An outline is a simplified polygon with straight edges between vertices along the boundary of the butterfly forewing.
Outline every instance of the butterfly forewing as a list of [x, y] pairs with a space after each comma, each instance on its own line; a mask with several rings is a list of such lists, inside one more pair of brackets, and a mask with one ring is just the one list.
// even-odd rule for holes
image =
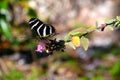
[[55, 28], [53, 26], [49, 25], [46, 24], [39, 20], [40, 19], [35, 18], [31, 18], [29, 22], [29, 25], [32, 31], [33, 29], [35, 33], [41, 38], [46, 38], [55, 34], [56, 32], [55, 33]]

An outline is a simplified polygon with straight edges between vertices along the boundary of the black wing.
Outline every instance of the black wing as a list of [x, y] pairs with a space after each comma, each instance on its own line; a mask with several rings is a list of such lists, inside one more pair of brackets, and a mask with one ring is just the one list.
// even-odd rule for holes
[[42, 38], [43, 38], [54, 35], [56, 32], [55, 28], [51, 25], [48, 25], [44, 23], [38, 19], [36, 18], [31, 18], [29, 22], [29, 25], [32, 31], [33, 29], [39, 37]]

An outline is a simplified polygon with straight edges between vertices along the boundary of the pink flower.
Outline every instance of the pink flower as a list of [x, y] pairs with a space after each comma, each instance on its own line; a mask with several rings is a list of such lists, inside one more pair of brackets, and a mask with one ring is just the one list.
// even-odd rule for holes
[[104, 30], [106, 26], [105, 22], [104, 24], [101, 24], [101, 31], [105, 31]]
[[42, 53], [45, 49], [46, 48], [42, 45], [38, 45], [37, 48], [37, 50], [35, 51]]

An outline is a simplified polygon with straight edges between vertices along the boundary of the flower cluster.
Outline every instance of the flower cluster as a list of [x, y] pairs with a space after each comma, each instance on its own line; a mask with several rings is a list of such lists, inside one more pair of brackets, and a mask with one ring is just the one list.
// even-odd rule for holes
[[45, 41], [44, 40], [44, 45], [39, 44], [37, 48], [36, 52], [41, 54], [44, 55], [42, 54], [52, 55], [54, 51], [64, 51], [65, 47], [65, 41], [63, 40], [58, 40], [58, 41], [55, 39], [51, 40], [51, 38], [49, 41], [49, 39]]

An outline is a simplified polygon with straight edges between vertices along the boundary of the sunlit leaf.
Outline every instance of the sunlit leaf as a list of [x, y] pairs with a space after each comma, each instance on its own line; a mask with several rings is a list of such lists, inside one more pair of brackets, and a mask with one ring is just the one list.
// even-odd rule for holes
[[114, 19], [109, 19], [104, 22], [108, 23], [112, 23], [116, 20]]
[[118, 27], [120, 27], [120, 24], [118, 24]]
[[80, 34], [80, 32], [71, 32], [70, 35], [73, 36], [79, 36]]
[[75, 29], [70, 32], [70, 34], [83, 34], [87, 32], [87, 28], [85, 27], [82, 27]]
[[83, 47], [85, 51], [88, 50], [89, 45], [89, 41], [86, 37], [82, 36], [81, 38], [81, 42]]
[[88, 29], [88, 31], [92, 31], [97, 29], [97, 27], [95, 26], [90, 26]]
[[10, 40], [12, 40], [13, 37], [11, 32], [10, 31], [9, 26], [4, 20], [0, 20], [0, 24], [2, 24], [0, 26], [4, 35]]
[[120, 16], [117, 16], [116, 19], [120, 21]]
[[68, 45], [74, 49], [76, 49], [76, 48], [72, 42], [68, 42]]
[[118, 26], [120, 23], [118, 20], [114, 25], [115, 27], [119, 27]]
[[75, 47], [79, 47], [80, 45], [80, 40], [79, 36], [73, 36], [72, 38], [72, 42]]
[[69, 40], [70, 38], [70, 34], [69, 34], [65, 36], [65, 41]]
[[112, 31], [115, 29], [113, 27], [109, 25], [110, 26], [107, 26], [108, 29]]

